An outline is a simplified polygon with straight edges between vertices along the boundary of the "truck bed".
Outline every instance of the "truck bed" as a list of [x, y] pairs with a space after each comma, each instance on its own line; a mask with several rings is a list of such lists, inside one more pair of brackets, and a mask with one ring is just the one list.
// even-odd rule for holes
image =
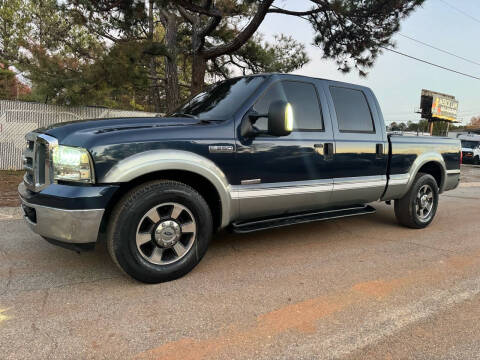
[[437, 176], [434, 176], [439, 184], [440, 191], [450, 190], [458, 185], [458, 181], [460, 169], [460, 149], [459, 140], [447, 137], [425, 136], [405, 136], [394, 134], [388, 134], [389, 156], [387, 172], [387, 186], [382, 200], [392, 200], [403, 196], [406, 191], [413, 180], [411, 175], [418, 173], [420, 163], [422, 167], [427, 167]]

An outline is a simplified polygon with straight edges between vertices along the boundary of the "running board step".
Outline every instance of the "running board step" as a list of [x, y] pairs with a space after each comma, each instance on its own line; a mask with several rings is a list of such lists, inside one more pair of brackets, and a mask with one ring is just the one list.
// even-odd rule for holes
[[370, 214], [377, 212], [375, 208], [369, 205], [360, 205], [362, 206], [348, 207], [350, 208], [323, 211], [307, 212], [300, 213], [268, 218], [241, 222], [232, 223], [232, 231], [236, 233], [248, 233], [263, 230], [277, 228], [290, 225], [333, 219]]

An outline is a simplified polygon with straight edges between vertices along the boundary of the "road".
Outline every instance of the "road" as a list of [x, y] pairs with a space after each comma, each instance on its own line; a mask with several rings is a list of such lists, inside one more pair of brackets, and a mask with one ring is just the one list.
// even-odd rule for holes
[[0, 208], [0, 346], [2, 359], [233, 359], [405, 359], [480, 359], [480, 169], [466, 168], [468, 182], [456, 190], [442, 195], [437, 216], [433, 224], [425, 230], [412, 230], [396, 225], [392, 206], [373, 204], [379, 212], [369, 216], [301, 225], [248, 235], [218, 234], [199, 266], [187, 276], [176, 281], [155, 285], [140, 284], [122, 275], [111, 262], [103, 244], [93, 252], [80, 255], [51, 245], [29, 231], [14, 208]]

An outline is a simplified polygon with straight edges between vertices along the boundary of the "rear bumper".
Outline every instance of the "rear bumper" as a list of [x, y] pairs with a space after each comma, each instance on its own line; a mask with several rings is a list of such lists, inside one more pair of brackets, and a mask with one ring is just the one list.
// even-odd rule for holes
[[[75, 196], [70, 188], [70, 196], [65, 198], [57, 196], [52, 200], [51, 194], [33, 193], [26, 189], [25, 185], [21, 183], [18, 188], [24, 214], [24, 218], [28, 226], [36, 233], [48, 239], [57, 241], [68, 244], [82, 244], [95, 243], [97, 240], [107, 200], [112, 197], [104, 198], [106, 187], [97, 188], [97, 193], [102, 197], [102, 201], [95, 196], [86, 197], [82, 197], [78, 194], [86, 191], [81, 189]], [[88, 203], [92, 205], [100, 205], [105, 202], [105, 206], [94, 208], [63, 208], [55, 206], [49, 206], [49, 203], [72, 205], [74, 202], [83, 204]], [[89, 188], [89, 194], [92, 195], [92, 190]]]
[[460, 170], [448, 170], [447, 173], [445, 181], [445, 185], [443, 191], [447, 191], [452, 190], [458, 187], [460, 180]]

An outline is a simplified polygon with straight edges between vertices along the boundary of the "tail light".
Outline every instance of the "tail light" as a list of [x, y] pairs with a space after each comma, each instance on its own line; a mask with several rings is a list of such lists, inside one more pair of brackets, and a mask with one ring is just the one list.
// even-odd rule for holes
[[463, 162], [463, 151], [460, 151], [460, 166]]

